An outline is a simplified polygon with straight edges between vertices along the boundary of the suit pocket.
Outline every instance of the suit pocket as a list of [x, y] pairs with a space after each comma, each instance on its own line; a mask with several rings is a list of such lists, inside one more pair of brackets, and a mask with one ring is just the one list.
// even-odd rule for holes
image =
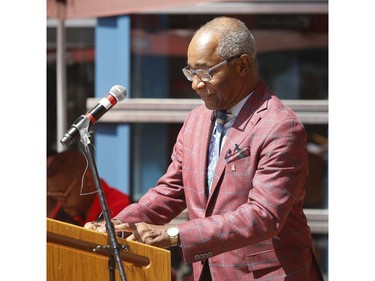
[[227, 164], [237, 160], [245, 158], [250, 156], [250, 148], [251, 147], [247, 146], [246, 147], [235, 150], [233, 154], [228, 153], [228, 154], [225, 159], [227, 163]]
[[248, 269], [251, 271], [254, 271], [262, 269], [269, 268], [277, 266], [281, 266], [279, 260], [274, 251], [275, 250], [269, 250], [264, 252], [256, 253], [253, 254], [245, 257], [248, 265]]
[[[249, 191], [252, 187], [252, 183], [251, 179], [255, 170], [250, 166], [252, 166], [251, 161], [254, 160], [250, 152], [250, 147], [248, 146], [243, 149], [237, 151], [231, 155], [227, 155], [226, 162], [225, 172], [223, 180], [221, 187], [221, 191], [227, 187], [229, 192], [240, 193], [248, 194]], [[247, 201], [247, 196], [242, 199]]]
[[279, 272], [280, 274], [282, 271], [285, 276], [295, 276], [298, 280], [302, 280], [303, 276], [307, 277], [306, 276], [306, 270], [311, 264], [311, 253], [309, 248], [300, 249], [296, 248], [283, 248], [285, 249], [273, 250], [269, 250], [262, 252], [256, 253], [246, 256], [247, 265], [249, 270], [254, 272], [259, 271], [264, 272], [268, 269], [280, 267]]

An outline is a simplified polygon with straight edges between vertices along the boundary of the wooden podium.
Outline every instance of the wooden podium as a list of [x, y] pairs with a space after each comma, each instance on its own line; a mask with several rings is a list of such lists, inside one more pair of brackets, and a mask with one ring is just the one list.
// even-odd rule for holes
[[[109, 257], [105, 248], [108, 244], [107, 234], [97, 232], [85, 229], [81, 227], [47, 218], [47, 281], [103, 281], [110, 280], [110, 272], [108, 268]], [[121, 256], [127, 281], [157, 281], [171, 280], [171, 260], [170, 251], [136, 242], [118, 238], [118, 242], [127, 248], [121, 251]], [[116, 265], [115, 280], [122, 281]]]

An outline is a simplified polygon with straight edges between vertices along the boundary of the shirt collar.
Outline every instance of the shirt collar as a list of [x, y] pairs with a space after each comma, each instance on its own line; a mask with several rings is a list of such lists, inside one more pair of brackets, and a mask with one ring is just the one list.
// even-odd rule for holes
[[254, 92], [252, 92], [249, 94], [240, 101], [235, 105], [228, 110], [228, 112], [234, 115], [234, 117], [237, 117], [239, 113], [246, 101], [251, 95]]

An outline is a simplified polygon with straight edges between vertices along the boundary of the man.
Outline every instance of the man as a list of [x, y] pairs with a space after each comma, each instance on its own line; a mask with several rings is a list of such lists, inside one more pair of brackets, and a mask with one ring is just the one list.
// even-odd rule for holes
[[[194, 280], [323, 280], [312, 249], [312, 236], [303, 212], [304, 184], [308, 173], [305, 129], [294, 113], [279, 100], [258, 77], [256, 51], [254, 39], [250, 32], [242, 22], [234, 18], [218, 17], [203, 26], [194, 34], [188, 48], [188, 66], [183, 69], [184, 74], [204, 103], [188, 115], [178, 136], [172, 155], [172, 161], [166, 173], [159, 180], [156, 187], [149, 190], [137, 203], [126, 208], [117, 215], [114, 222], [116, 230], [131, 232], [129, 239], [164, 248], [175, 246], [180, 248], [184, 262], [193, 264]], [[189, 221], [173, 226], [167, 224], [186, 208], [189, 216]], [[216, 162], [209, 159], [216, 154], [208, 150], [218, 139], [220, 154]], [[85, 228], [106, 231], [102, 222], [85, 224]], [[226, 110], [226, 120], [220, 122], [214, 117], [222, 110]], [[213, 170], [213, 179], [208, 177]]]
[[[66, 151], [47, 156], [47, 217], [82, 226], [87, 222], [94, 221], [100, 218], [102, 211], [93, 176], [84, 155], [78, 151]], [[102, 179], [100, 179], [101, 184], [108, 207], [111, 212], [110, 216], [113, 217], [125, 207], [131, 203], [129, 196], [116, 189], [111, 187]]]

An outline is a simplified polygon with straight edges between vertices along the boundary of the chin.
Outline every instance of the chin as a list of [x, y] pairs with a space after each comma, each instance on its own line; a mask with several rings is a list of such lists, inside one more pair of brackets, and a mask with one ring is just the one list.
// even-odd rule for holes
[[211, 110], [215, 110], [216, 108], [211, 104], [205, 102], [205, 105], [207, 109]]
[[211, 110], [215, 109], [215, 106], [209, 98], [205, 98], [207, 99], [202, 99], [207, 109]]

